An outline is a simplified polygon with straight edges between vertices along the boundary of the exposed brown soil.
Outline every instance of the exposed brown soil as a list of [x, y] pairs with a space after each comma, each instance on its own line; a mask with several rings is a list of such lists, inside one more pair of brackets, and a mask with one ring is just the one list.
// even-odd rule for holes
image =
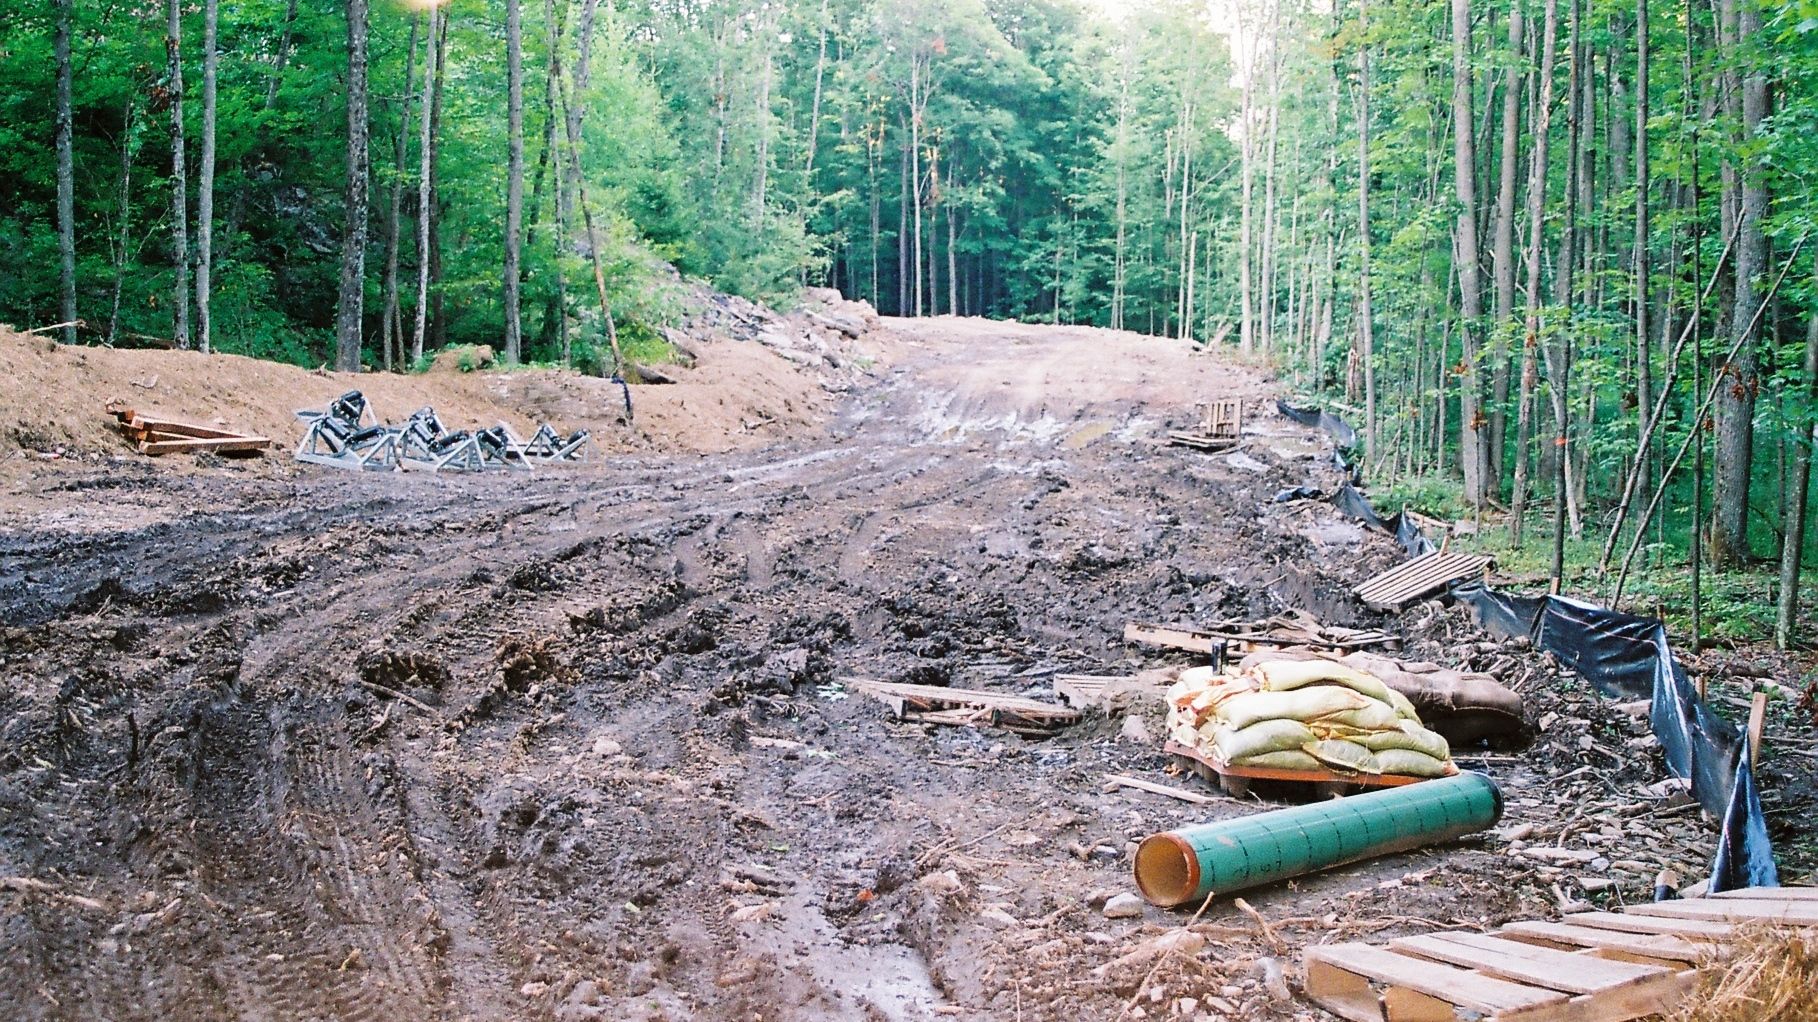
[[[302, 469], [284, 454], [301, 433], [295, 411], [322, 407], [347, 390], [362, 390], [378, 417], [394, 423], [429, 405], [450, 429], [483, 428], [502, 422], [526, 437], [543, 421], [565, 433], [585, 427], [605, 452], [718, 452], [759, 446], [821, 421], [836, 408], [835, 396], [866, 373], [862, 368], [888, 356], [889, 339], [874, 332], [857, 341], [814, 326], [800, 313], [786, 318], [753, 306], [748, 315], [765, 328], [735, 332], [702, 323], [718, 312], [702, 298], [704, 309], [687, 320], [689, 365], [663, 367], [674, 383], [635, 389], [632, 428], [626, 429], [623, 392], [613, 381], [574, 372], [542, 369], [507, 371], [495, 366], [464, 373], [445, 355], [428, 374], [411, 375], [315, 371], [234, 355], [63, 346], [0, 326], [0, 360], [8, 375], [0, 391], [0, 478], [29, 478], [37, 467], [58, 461], [141, 463], [102, 410], [112, 400], [150, 415], [230, 428], [275, 439], [274, 456], [246, 461], [239, 467], [259, 475], [297, 476]], [[869, 314], [869, 306], [845, 302], [835, 309], [848, 315]], [[831, 353], [838, 370], [813, 355], [810, 366], [802, 351]], [[181, 468], [193, 459], [167, 457], [160, 468]]]
[[[1660, 776], [1635, 721], [1581, 691], [1559, 690], [1536, 657], [1474, 636], [1457, 611], [1429, 605], [1388, 623], [1353, 602], [1347, 586], [1398, 558], [1392, 542], [1350, 529], [1327, 504], [1273, 504], [1276, 490], [1321, 478], [1327, 443], [1273, 414], [1256, 416], [1240, 452], [1213, 456], [1159, 445], [1201, 399], [1272, 394], [1262, 372], [1164, 341], [1092, 330], [933, 320], [892, 324], [887, 358], [828, 392], [813, 373], [741, 378], [725, 421], [761, 407], [776, 425], [709, 431], [717, 440], [611, 438], [610, 411], [591, 421], [613, 456], [528, 476], [362, 475], [315, 468], [39, 463], [6, 496], [0, 560], [0, 879], [0, 1017], [23, 1019], [1043, 1019], [1324, 1017], [1304, 1001], [1271, 995], [1271, 960], [1293, 978], [1299, 945], [1556, 912], [1554, 886], [1578, 898], [1573, 874], [1518, 857], [1500, 837], [1395, 856], [1251, 894], [1256, 917], [1221, 898], [1192, 925], [1211, 945], [1195, 954], [1145, 955], [1151, 940], [1191, 921], [1187, 912], [1105, 919], [1093, 893], [1129, 891], [1129, 842], [1160, 828], [1257, 810], [1233, 798], [1201, 807], [1100, 786], [1108, 770], [1163, 780], [1159, 710], [1134, 725], [1097, 716], [1051, 739], [891, 723], [883, 707], [840, 684], [853, 675], [1041, 694], [1056, 672], [1108, 673], [1188, 659], [1124, 646], [1125, 621], [1257, 617], [1300, 606], [1332, 622], [1407, 628], [1418, 655], [1498, 672], [1550, 718], [1537, 751], [1491, 761], [1530, 840], [1603, 849], [1610, 899], [1641, 897], [1659, 864], [1703, 867], [1712, 838], [1694, 818], [1635, 795]], [[503, 407], [490, 374], [371, 382], [375, 400], [403, 411], [427, 401], [482, 421]], [[298, 373], [295, 398], [273, 410], [231, 403], [225, 378], [177, 395], [217, 395], [235, 424], [295, 438], [288, 411], [333, 396], [345, 383]], [[654, 435], [699, 410], [680, 386], [638, 388], [640, 427]], [[186, 356], [58, 352], [123, 381], [181, 364]], [[1611, 820], [1560, 809], [1615, 797], [1638, 807]], [[1613, 753], [1582, 772], [1581, 734]], [[103, 444], [77, 422], [62, 442]]]

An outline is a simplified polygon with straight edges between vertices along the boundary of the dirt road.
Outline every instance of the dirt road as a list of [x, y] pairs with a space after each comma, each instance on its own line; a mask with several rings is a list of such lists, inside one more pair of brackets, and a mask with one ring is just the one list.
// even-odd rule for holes
[[1133, 994], [1161, 1018], [1182, 1009], [1214, 1018], [1315, 1015], [1304, 1002], [1271, 1003], [1253, 960], [1288, 952], [1279, 937], [1368, 903], [1370, 917], [1489, 918], [1517, 901], [1486, 852], [1457, 852], [1438, 878], [1430, 854], [1399, 857], [1254, 898], [1285, 930], [1265, 932], [1227, 904], [1208, 913], [1227, 950], [1151, 974], [1147, 960], [1093, 972], [1182, 917], [1106, 920], [1089, 902], [1093, 889], [1129, 890], [1126, 842], [1174, 823], [1247, 810], [1100, 790], [1103, 773], [1161, 768], [1156, 741], [1131, 740], [1102, 717], [1042, 742], [994, 731], [900, 725], [840, 682], [854, 676], [1039, 692], [1056, 672], [1110, 672], [1165, 660], [1121, 643], [1125, 620], [1255, 616], [1298, 605], [1340, 624], [1356, 616], [1340, 582], [1392, 561], [1393, 545], [1340, 522], [1331, 508], [1271, 504], [1275, 491], [1316, 477], [1325, 442], [1270, 414], [1239, 454], [1213, 457], [1158, 445], [1204, 398], [1271, 394], [1261, 374], [1168, 342], [1090, 331], [937, 320], [903, 324], [890, 367], [849, 395], [835, 420], [758, 453], [628, 457], [528, 478], [305, 473], [296, 481], [206, 473], [73, 473], [0, 531], [0, 877], [18, 878], [0, 897], [0, 1016], [16, 1019], [739, 1019], [1115, 1018]]

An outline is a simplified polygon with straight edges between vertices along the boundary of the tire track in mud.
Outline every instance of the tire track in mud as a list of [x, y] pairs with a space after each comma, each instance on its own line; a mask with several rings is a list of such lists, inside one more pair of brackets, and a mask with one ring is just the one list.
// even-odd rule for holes
[[[1140, 611], [1190, 612], [1243, 521], [1210, 501], [1231, 473], [1150, 457], [1132, 436], [1079, 436], [1079, 422], [1136, 421], [1117, 396], [1020, 408], [1030, 384], [1001, 393], [994, 382], [934, 402], [929, 363], [852, 397], [842, 422], [764, 451], [686, 458], [641, 457], [516, 477], [392, 479], [306, 471], [294, 485], [209, 493], [210, 482], [150, 480], [151, 493], [203, 508], [192, 522], [105, 533], [93, 540], [0, 533], [0, 582], [33, 571], [46, 578], [0, 602], [79, 632], [76, 600], [113, 578], [125, 593], [108, 612], [148, 628], [137, 649], [83, 639], [89, 660], [137, 680], [116, 708], [145, 715], [185, 697], [198, 644], [215, 629], [240, 658], [238, 713], [255, 714], [266, 751], [239, 755], [230, 805], [165, 811], [155, 822], [172, 830], [185, 812], [209, 822], [192, 852], [227, 923], [187, 930], [211, 962], [158, 957], [197, 1019], [639, 1020], [657, 1003], [675, 1019], [924, 1019], [949, 1002], [989, 1016], [994, 985], [1017, 969], [1018, 946], [959, 909], [934, 909], [915, 885], [917, 856], [945, 840], [972, 841], [1009, 818], [1092, 801], [1068, 788], [1091, 760], [1091, 731], [1041, 749], [1000, 735], [889, 724], [869, 700], [845, 699], [827, 683], [848, 671], [1027, 687], [1024, 668], [1105, 658], [1107, 620]], [[446, 679], [388, 680], [446, 716], [433, 716], [360, 687], [362, 655], [376, 650], [432, 658]], [[540, 643], [566, 672], [502, 691], [502, 642]], [[758, 863], [791, 881], [782, 895], [729, 886], [720, 864]], [[138, 984], [133, 971], [99, 971], [90, 982], [119, 1004]], [[39, 935], [73, 961], [84, 936], [47, 922]], [[774, 919], [733, 922], [730, 905], [775, 900]], [[740, 980], [741, 962], [762, 948], [764, 976]], [[144, 881], [145, 868], [106, 879], [127, 894]], [[1000, 879], [1008, 899], [1035, 885], [1016, 873]], [[219, 598], [186, 611], [181, 599], [206, 589]], [[49, 965], [38, 981], [75, 982], [66, 968]], [[206, 510], [245, 493], [257, 499], [244, 509]], [[1096, 1015], [1032, 1007], [1031, 1019]], [[1053, 911], [1033, 894], [1017, 914]], [[592, 1002], [567, 1001], [594, 982]]]

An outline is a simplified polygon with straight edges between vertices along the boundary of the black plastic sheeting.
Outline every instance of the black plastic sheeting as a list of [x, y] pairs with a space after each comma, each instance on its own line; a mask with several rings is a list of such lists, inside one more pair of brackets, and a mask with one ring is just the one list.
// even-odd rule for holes
[[1322, 409], [1316, 408], [1298, 408], [1277, 400], [1278, 411], [1286, 417], [1303, 425], [1320, 429], [1330, 435], [1341, 450], [1352, 448], [1358, 444], [1359, 438], [1354, 428], [1340, 418]]
[[[1745, 735], [1701, 700], [1669, 646], [1664, 624], [1657, 619], [1626, 614], [1561, 596], [1524, 597], [1501, 594], [1478, 583], [1454, 587], [1450, 594], [1470, 605], [1480, 628], [1505, 638], [1523, 636], [1553, 655], [1606, 695], [1651, 699], [1650, 724], [1663, 749], [1668, 768], [1675, 776], [1689, 780], [1693, 796], [1722, 826], [1709, 884], [1711, 892], [1778, 885], [1777, 871]], [[1325, 431], [1336, 441], [1338, 466], [1348, 479], [1330, 499], [1341, 511], [1394, 536], [1410, 558], [1433, 552], [1434, 546], [1405, 513], [1382, 519], [1361, 489], [1361, 475], [1346, 462], [1358, 439], [1356, 431], [1341, 419], [1321, 409], [1296, 408], [1278, 400], [1278, 410], [1293, 421]]]
[[1689, 780], [1693, 796], [1723, 826], [1709, 888], [1714, 891], [1779, 884], [1745, 735], [1702, 701], [1669, 647], [1664, 626], [1660, 620], [1621, 613], [1563, 597], [1517, 598], [1474, 585], [1454, 589], [1453, 595], [1470, 606], [1480, 627], [1501, 637], [1526, 636], [1539, 648], [1551, 653], [1606, 695], [1651, 699], [1650, 722], [1672, 774]]
[[1392, 535], [1410, 558], [1433, 553], [1437, 549], [1406, 513], [1398, 513], [1386, 519], [1379, 516], [1366, 496], [1355, 486], [1347, 482], [1332, 496], [1332, 503], [1345, 513], [1364, 522], [1368, 526]]

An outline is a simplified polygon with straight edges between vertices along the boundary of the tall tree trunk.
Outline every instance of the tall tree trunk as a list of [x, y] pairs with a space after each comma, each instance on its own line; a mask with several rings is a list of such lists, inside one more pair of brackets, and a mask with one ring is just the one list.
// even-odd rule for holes
[[[1651, 287], [1650, 235], [1651, 231], [1649, 200], [1651, 187], [1648, 143], [1650, 65], [1649, 0], [1636, 0], [1636, 65], [1634, 131], [1635, 218], [1632, 261], [1634, 293], [1635, 348], [1638, 409], [1638, 435], [1649, 433], [1652, 406]], [[1641, 455], [1645, 467], [1647, 456], [1645, 450]]]
[[545, 150], [555, 155], [556, 167], [552, 174], [554, 182], [554, 253], [549, 263], [554, 285], [546, 306], [543, 335], [558, 344], [564, 367], [572, 366], [572, 356], [565, 274], [561, 259], [561, 247], [566, 243], [572, 207], [562, 159], [558, 153], [557, 126], [563, 119], [558, 97], [557, 69], [562, 28], [554, 0], [544, 0], [546, 50], [545, 99], [546, 111]]
[[118, 192], [119, 226], [114, 250], [115, 274], [112, 290], [111, 310], [106, 335], [109, 343], [113, 343], [118, 333], [122, 296], [131, 245], [131, 170], [138, 148], [138, 133], [136, 129], [137, 96], [129, 96], [123, 118], [120, 182]]
[[1544, 216], [1548, 170], [1554, 63], [1557, 41], [1557, 0], [1544, 0], [1544, 19], [1540, 63], [1537, 71], [1539, 94], [1531, 121], [1533, 142], [1528, 189], [1528, 242], [1526, 252], [1527, 301], [1520, 386], [1518, 392], [1516, 455], [1510, 512], [1511, 545], [1521, 546], [1528, 485], [1529, 447], [1532, 439], [1534, 398], [1538, 384], [1538, 354], [1541, 341], [1541, 313], [1544, 302], [1541, 281]]
[[1254, 80], [1257, 64], [1253, 54], [1250, 67], [1245, 70], [1242, 88], [1239, 121], [1242, 133], [1239, 152], [1241, 185], [1240, 200], [1240, 234], [1238, 258], [1239, 269], [1240, 313], [1239, 334], [1241, 352], [1247, 354], [1254, 350], [1256, 342], [1256, 294], [1252, 275], [1254, 262], [1254, 184], [1256, 156], [1254, 94]]
[[440, 187], [441, 127], [447, 92], [446, 86], [449, 25], [449, 19], [445, 13], [437, 21], [438, 30], [433, 44], [435, 84], [429, 114], [431, 120], [428, 177], [430, 200], [428, 213], [430, 226], [428, 257], [431, 287], [429, 294], [431, 327], [430, 332], [434, 347], [438, 350], [447, 346], [449, 321], [446, 312], [446, 295], [443, 287], [444, 265], [441, 225], [442, 215], [442, 195]]
[[1264, 191], [1260, 278], [1260, 293], [1257, 303], [1259, 318], [1259, 340], [1264, 351], [1272, 351], [1275, 345], [1274, 339], [1277, 283], [1278, 157], [1279, 128], [1282, 102], [1281, 74], [1282, 64], [1280, 41], [1280, 2], [1271, 2], [1267, 37], [1270, 55], [1270, 78], [1264, 164]]
[[187, 234], [187, 198], [183, 114], [183, 88], [181, 54], [181, 6], [179, 0], [167, 0], [167, 87], [170, 97], [171, 118], [172, 258], [175, 274], [173, 301], [173, 335], [179, 348], [187, 350], [190, 346], [188, 307], [189, 285], [189, 250]]
[[1553, 593], [1560, 592], [1563, 581], [1563, 553], [1568, 517], [1574, 501], [1570, 485], [1571, 367], [1574, 312], [1572, 302], [1574, 274], [1578, 260], [1579, 233], [1578, 214], [1586, 164], [1583, 142], [1585, 128], [1582, 15], [1582, 0], [1572, 0], [1569, 43], [1566, 212], [1555, 276], [1556, 301], [1566, 320], [1553, 345], [1542, 347], [1548, 359], [1549, 390], [1552, 400], [1556, 430], [1553, 453], [1555, 474], [1553, 552], [1550, 580]]
[[1119, 86], [1114, 157], [1116, 170], [1115, 235], [1113, 274], [1113, 291], [1110, 316], [1110, 329], [1121, 330], [1125, 328], [1125, 308], [1128, 270], [1127, 236], [1128, 230], [1128, 198], [1127, 165], [1129, 153], [1129, 49], [1126, 43], [1120, 51]]
[[920, 129], [924, 108], [922, 101], [925, 89], [923, 81], [924, 71], [921, 59], [918, 55], [911, 62], [910, 107], [910, 163], [912, 187], [914, 226], [912, 271], [914, 275], [913, 291], [914, 315], [918, 317], [924, 315], [925, 305], [924, 279], [921, 270], [925, 251], [923, 241], [923, 210], [924, 194], [922, 182]]
[[57, 80], [55, 125], [57, 164], [56, 176], [57, 196], [57, 219], [60, 275], [61, 319], [66, 325], [60, 329], [64, 344], [75, 344], [76, 303], [72, 133], [73, 129], [71, 47], [73, 0], [56, 0], [56, 22], [54, 48]]
[[912, 172], [910, 152], [913, 146], [906, 122], [903, 126], [903, 136], [905, 143], [900, 155], [899, 176], [900, 181], [899, 222], [897, 235], [898, 263], [897, 283], [898, 287], [897, 315], [905, 317], [912, 315], [910, 301], [913, 288], [911, 276], [920, 274], [911, 265], [909, 220], [910, 214]]
[[1453, 39], [1453, 98], [1455, 189], [1460, 208], [1456, 224], [1457, 261], [1462, 317], [1459, 325], [1464, 371], [1460, 384], [1459, 440], [1466, 500], [1481, 511], [1489, 497], [1487, 423], [1480, 408], [1482, 397], [1477, 337], [1482, 323], [1482, 294], [1479, 271], [1480, 257], [1477, 229], [1476, 164], [1473, 130], [1473, 75], [1470, 62], [1471, 0], [1451, 0]]
[[1794, 461], [1790, 479], [1784, 491], [1783, 539], [1780, 566], [1775, 639], [1777, 648], [1787, 651], [1792, 646], [1796, 632], [1802, 560], [1807, 524], [1807, 499], [1814, 442], [1818, 444], [1818, 417], [1812, 414], [1810, 402], [1818, 401], [1818, 314], [1808, 318], [1803, 368], [1806, 404], [1801, 410], [1802, 425], [1794, 449]]
[[1489, 473], [1492, 493], [1500, 489], [1504, 473], [1508, 404], [1511, 380], [1509, 342], [1514, 330], [1516, 269], [1513, 248], [1518, 163], [1520, 143], [1519, 118], [1523, 76], [1519, 69], [1524, 61], [1524, 18], [1519, 0], [1511, 4], [1508, 31], [1508, 77], [1503, 95], [1499, 179], [1492, 257], [1496, 303], [1492, 345], [1493, 395], [1489, 436]]
[[775, 62], [772, 41], [775, 37], [774, 24], [765, 24], [760, 32], [764, 42], [763, 69], [756, 101], [755, 117], [758, 133], [756, 159], [756, 176], [753, 191], [752, 227], [754, 231], [763, 232], [768, 200], [768, 174], [770, 158], [771, 104], [771, 93]]
[[367, 240], [369, 208], [368, 181], [369, 125], [367, 115], [367, 0], [346, 0], [348, 47], [346, 221], [343, 243], [337, 317], [337, 370], [357, 373], [361, 367], [365, 248]]
[[[1747, 516], [1753, 453], [1753, 419], [1759, 381], [1757, 373], [1760, 336], [1755, 327], [1761, 294], [1758, 278], [1767, 266], [1767, 245], [1762, 225], [1768, 208], [1765, 173], [1759, 156], [1751, 152], [1738, 157], [1740, 165], [1725, 181], [1739, 193], [1733, 198], [1739, 221], [1735, 283], [1729, 317], [1731, 343], [1738, 353], [1716, 369], [1726, 380], [1719, 392], [1710, 554], [1715, 567], [1734, 567], [1748, 559]], [[1732, 26], [1726, 56], [1732, 67], [1726, 74], [1731, 92], [1731, 117], [1739, 111], [1738, 148], [1753, 145], [1767, 111], [1766, 79], [1749, 50], [1760, 27], [1760, 14], [1754, 0], [1721, 0], [1722, 19]], [[1736, 64], [1744, 60], [1751, 66], [1738, 70]]]
[[502, 272], [504, 314], [505, 318], [504, 357], [507, 364], [518, 364], [522, 358], [522, 330], [520, 300], [520, 272], [522, 237], [524, 177], [522, 24], [521, 0], [506, 0], [506, 28], [508, 95], [508, 170], [504, 256]]
[[1371, 85], [1368, 19], [1368, 0], [1359, 0], [1359, 15], [1361, 43], [1359, 53], [1358, 142], [1359, 271], [1358, 288], [1358, 324], [1366, 407], [1366, 462], [1379, 454], [1377, 436], [1378, 431], [1372, 288], [1372, 248], [1370, 210], [1370, 187]]
[[1181, 119], [1182, 168], [1179, 201], [1179, 239], [1180, 245], [1179, 282], [1177, 298], [1177, 323], [1178, 337], [1182, 339], [1189, 337], [1189, 322], [1191, 315], [1192, 265], [1192, 244], [1190, 240], [1189, 212], [1192, 194], [1192, 145], [1194, 110], [1192, 104], [1183, 97]]
[[411, 365], [419, 364], [424, 356], [429, 307], [430, 259], [433, 196], [432, 175], [435, 119], [431, 116], [435, 103], [438, 39], [440, 15], [438, 6], [431, 5], [428, 10], [426, 49], [421, 90], [421, 132], [419, 140], [419, 161], [417, 219], [417, 284]]
[[811, 191], [816, 158], [827, 56], [829, 0], [822, 0], [818, 24], [819, 42], [813, 96], [807, 133], [807, 151], [805, 161], [805, 183]]
[[[598, 0], [586, 0], [577, 41], [577, 57], [573, 77], [574, 102], [570, 102], [569, 94], [562, 81], [559, 63], [555, 71], [567, 130], [568, 154], [584, 231], [606, 335], [612, 356], [614, 378], [625, 379], [626, 364], [616, 329], [616, 323], [605, 280], [600, 239], [596, 233], [587, 196], [586, 179], [583, 168], [583, 124], [580, 98], [590, 79], [591, 40]], [[559, 52], [551, 52], [550, 59], [559, 62]]]
[[420, 12], [412, 21], [408, 44], [403, 93], [400, 100], [400, 122], [394, 142], [394, 174], [387, 213], [385, 271], [383, 286], [381, 343], [383, 368], [387, 371], [395, 369], [394, 358], [402, 360], [402, 330], [399, 300], [399, 267], [401, 240], [403, 191], [408, 159], [408, 138], [411, 132], [412, 106], [412, 91], [415, 87], [415, 63], [423, 16]]
[[218, 0], [206, 0], [204, 7], [204, 46], [201, 163], [199, 174], [196, 286], [198, 349], [205, 354], [212, 349], [212, 240], [214, 224], [214, 189], [216, 165], [216, 129]]
[[[954, 202], [949, 201], [944, 204], [947, 224], [947, 245], [949, 314], [956, 316], [962, 315], [962, 311], [959, 304], [959, 277], [956, 246], [957, 239], [956, 208]], [[952, 189], [954, 179], [953, 158], [950, 154], [948, 169], [948, 186]]]

